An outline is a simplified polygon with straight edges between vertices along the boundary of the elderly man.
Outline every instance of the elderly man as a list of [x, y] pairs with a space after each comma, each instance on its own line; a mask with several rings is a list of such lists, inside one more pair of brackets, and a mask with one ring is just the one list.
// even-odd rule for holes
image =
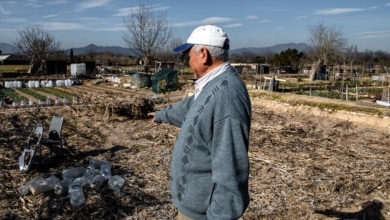
[[162, 122], [169, 123], [180, 127], [180, 132], [174, 145], [171, 164], [171, 192], [174, 206], [179, 210], [178, 219], [237, 219], [242, 216], [249, 203], [248, 181], [249, 171], [248, 149], [251, 115], [251, 103], [245, 86], [235, 70], [228, 61], [229, 51], [229, 39], [226, 33], [219, 27], [212, 25], [206, 25], [195, 28], [186, 43], [174, 49], [175, 52], [189, 53], [189, 64], [196, 78], [195, 87], [195, 94], [159, 111], [149, 113], [154, 124], [158, 124]]

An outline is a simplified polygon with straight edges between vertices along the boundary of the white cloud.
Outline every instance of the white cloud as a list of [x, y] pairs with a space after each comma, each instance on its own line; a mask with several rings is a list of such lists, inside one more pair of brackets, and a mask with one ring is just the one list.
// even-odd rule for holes
[[169, 6], [164, 6], [160, 4], [155, 4], [157, 5], [152, 5], [152, 6], [151, 10], [154, 11], [159, 11], [166, 10], [172, 8]]
[[232, 19], [231, 18], [223, 17], [211, 17], [201, 20], [191, 21], [175, 23], [172, 24], [173, 27], [182, 27], [195, 26], [209, 24], [213, 24], [227, 22], [232, 21]]
[[27, 0], [27, 3], [23, 6], [26, 6], [32, 8], [39, 8], [43, 7], [42, 5], [38, 4], [36, 0]]
[[249, 15], [245, 17], [247, 18], [245, 19], [251, 20], [259, 18], [255, 15]]
[[270, 23], [271, 21], [272, 20], [264, 19], [257, 22], [260, 23]]
[[[139, 11], [140, 7], [138, 6], [136, 7], [129, 7], [118, 9], [117, 12], [112, 16], [119, 16], [121, 17], [131, 15], [129, 14], [134, 13], [138, 11]], [[160, 4], [155, 4], [157, 5], [151, 5], [150, 11], [161, 11], [166, 10], [172, 7], [168, 6], [164, 6]]]
[[281, 26], [273, 28], [278, 31], [283, 30], [286, 28], [284, 27]]
[[80, 11], [91, 8], [100, 7], [104, 6], [111, 2], [113, 0], [88, 0], [84, 2], [77, 5], [76, 11]]
[[13, 33], [15, 33], [15, 28], [0, 28], [0, 32], [5, 34], [9, 35]]
[[226, 22], [233, 20], [231, 18], [223, 17], [208, 17], [210, 18], [206, 18], [202, 20], [202, 23], [207, 24], [213, 24], [217, 23]]
[[4, 9], [1, 3], [0, 4], [0, 12], [5, 15], [8, 13], [4, 10]]
[[122, 8], [116, 11], [118, 12], [112, 16], [119, 16], [121, 17], [129, 15], [132, 12], [136, 12], [139, 7], [129, 7], [125, 8]]
[[84, 30], [88, 28], [84, 26], [76, 23], [72, 23], [58, 22], [46, 22], [44, 23], [43, 24], [44, 28], [50, 30]]
[[66, 0], [52, 0], [46, 3], [48, 5], [52, 5], [65, 4], [69, 2]]
[[368, 31], [357, 33], [357, 34], [362, 36], [358, 37], [358, 39], [370, 39], [379, 38], [390, 37], [390, 30], [385, 30], [381, 31]]
[[349, 13], [358, 12], [367, 10], [369, 9], [359, 8], [336, 8], [334, 9], [322, 9], [315, 12], [314, 14], [327, 15], [335, 15]]
[[125, 31], [126, 29], [125, 27], [121, 26], [115, 26], [117, 27], [113, 26], [115, 27], [102, 28], [94, 29], [96, 31], [115, 31], [113, 32], [118, 31]]
[[6, 22], [15, 23], [20, 23], [27, 22], [28, 20], [24, 18], [8, 18], [3, 20]]
[[42, 16], [42, 18], [51, 18], [56, 17], [59, 15], [57, 14], [52, 14], [48, 15]]
[[297, 19], [306, 19], [308, 17], [306, 16], [298, 16]]
[[108, 20], [104, 18], [90, 17], [80, 17], [79, 19], [83, 21], [94, 21], [92, 22], [100, 21], [104, 21]]
[[241, 23], [235, 23], [233, 24], [225, 25], [224, 28], [230, 28], [243, 26], [243, 24]]
[[389, 7], [390, 7], [390, 3], [386, 3], [386, 6]]
[[365, 35], [358, 38], [359, 39], [374, 39], [379, 38], [390, 37], [390, 33], [388, 34], [381, 34], [369, 35]]

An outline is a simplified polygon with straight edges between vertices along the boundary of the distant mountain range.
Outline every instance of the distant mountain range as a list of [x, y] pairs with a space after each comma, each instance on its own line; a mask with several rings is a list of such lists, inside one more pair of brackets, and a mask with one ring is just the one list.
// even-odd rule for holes
[[[88, 44], [90, 45], [84, 47], [78, 48], [71, 48], [73, 49], [73, 53], [74, 55], [78, 55], [87, 54], [91, 52], [97, 53], [101, 53], [110, 52], [116, 55], [131, 56], [135, 56], [135, 54], [131, 49], [117, 46], [98, 46], [94, 44]], [[71, 49], [64, 50], [66, 54], [69, 54]]]
[[2, 54], [10, 54], [14, 53], [14, 50], [11, 44], [4, 43], [0, 43], [0, 51], [2, 51]]
[[244, 52], [248, 52], [260, 55], [265, 55], [268, 53], [279, 53], [288, 49], [295, 49], [299, 51], [300, 52], [307, 50], [309, 47], [310, 46], [305, 43], [289, 43], [285, 44], [278, 44], [273, 46], [257, 48], [252, 47], [248, 48], [243, 48], [232, 50], [231, 49], [230, 54], [241, 54]]
[[[248, 52], [253, 53], [259, 55], [265, 55], [268, 53], [279, 53], [290, 48], [291, 49], [296, 49], [301, 52], [309, 48], [308, 44], [302, 43], [288, 43], [286, 44], [278, 44], [273, 46], [257, 48], [252, 47], [248, 48], [243, 48], [232, 50], [231, 49], [230, 54], [240, 54], [244, 52]], [[87, 54], [91, 52], [98, 53], [110, 52], [116, 55], [132, 56], [136, 55], [131, 49], [117, 46], [99, 46], [92, 44], [84, 47], [76, 48], [70, 48], [65, 50], [65, 53], [69, 54], [71, 49], [73, 49], [73, 54], [78, 55]], [[0, 49], [2, 52], [2, 54], [11, 54], [15, 52], [11, 44], [5, 43], [0, 43]]]

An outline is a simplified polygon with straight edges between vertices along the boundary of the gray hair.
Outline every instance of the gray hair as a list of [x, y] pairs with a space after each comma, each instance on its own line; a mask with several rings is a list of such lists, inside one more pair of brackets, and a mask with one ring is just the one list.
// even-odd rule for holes
[[206, 48], [209, 52], [212, 57], [217, 60], [229, 61], [229, 51], [230, 50], [219, 47], [205, 45], [201, 45], [197, 44], [198, 45], [194, 45], [193, 48], [194, 52], [199, 53], [200, 49], [202, 48]]

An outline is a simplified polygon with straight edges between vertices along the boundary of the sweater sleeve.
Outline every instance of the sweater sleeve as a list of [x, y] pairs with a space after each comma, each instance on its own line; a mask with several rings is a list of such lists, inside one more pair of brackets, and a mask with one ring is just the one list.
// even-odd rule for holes
[[181, 127], [182, 123], [185, 118], [185, 116], [187, 113], [193, 102], [194, 98], [193, 96], [190, 96], [173, 105], [171, 105], [159, 111], [155, 111], [155, 120], [158, 122], [162, 122], [167, 123]]
[[215, 124], [214, 131], [214, 136], [212, 142], [212, 180], [214, 183], [214, 189], [210, 205], [207, 212], [207, 219], [237, 219], [243, 214], [249, 204], [248, 183], [249, 170], [248, 147], [249, 130], [247, 124], [231, 117], [228, 117]]

